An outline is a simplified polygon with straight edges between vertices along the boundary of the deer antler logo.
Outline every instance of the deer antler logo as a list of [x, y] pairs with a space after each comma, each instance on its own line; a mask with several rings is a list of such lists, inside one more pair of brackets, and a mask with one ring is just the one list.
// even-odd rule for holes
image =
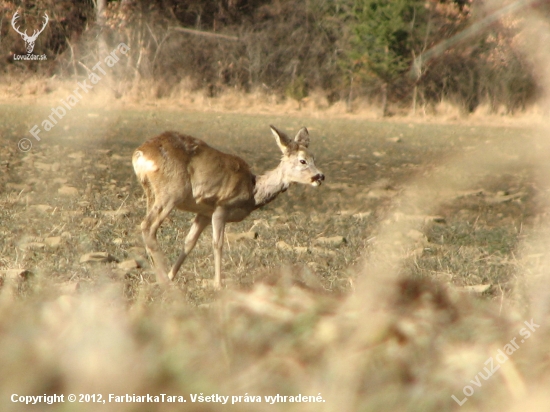
[[17, 26], [16, 28], [16, 20], [20, 17], [17, 11], [13, 16], [11, 23], [15, 31], [20, 34], [26, 45], [27, 54], [32, 54], [35, 44], [35, 42], [38, 36], [45, 28], [48, 23], [49, 19], [48, 15], [44, 12], [44, 24], [40, 30], [34, 30], [33, 35], [29, 37], [26, 32], [21, 32]]

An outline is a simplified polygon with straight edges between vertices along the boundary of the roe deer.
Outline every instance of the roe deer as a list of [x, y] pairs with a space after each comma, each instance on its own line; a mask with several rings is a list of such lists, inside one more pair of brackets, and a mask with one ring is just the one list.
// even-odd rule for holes
[[[166, 132], [147, 141], [135, 150], [132, 160], [134, 170], [145, 192], [147, 200], [147, 214], [141, 225], [144, 243], [155, 268], [158, 283], [165, 283], [173, 279], [187, 256], [192, 250], [205, 227], [212, 222], [213, 229], [213, 245], [215, 269], [214, 287], [221, 288], [221, 262], [225, 222], [240, 222], [253, 211], [272, 201], [294, 182], [319, 186], [325, 177], [315, 166], [313, 155], [308, 151], [309, 133], [304, 126], [292, 140], [284, 133], [270, 126], [283, 155], [278, 167], [260, 176], [255, 176], [245, 161], [239, 157], [221, 152], [211, 147], [201, 140], [175, 132]], [[183, 250], [169, 273], [156, 238], [157, 231], [163, 221], [174, 208], [197, 213], [184, 243]]]

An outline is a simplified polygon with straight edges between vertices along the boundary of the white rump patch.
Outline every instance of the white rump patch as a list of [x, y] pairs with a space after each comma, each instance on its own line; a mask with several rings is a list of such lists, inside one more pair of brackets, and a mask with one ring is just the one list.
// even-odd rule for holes
[[155, 172], [159, 170], [159, 167], [155, 163], [155, 162], [151, 160], [146, 158], [141, 151], [137, 151], [134, 156], [133, 160], [133, 164], [134, 170], [136, 174], [140, 179], [146, 174], [150, 172]]

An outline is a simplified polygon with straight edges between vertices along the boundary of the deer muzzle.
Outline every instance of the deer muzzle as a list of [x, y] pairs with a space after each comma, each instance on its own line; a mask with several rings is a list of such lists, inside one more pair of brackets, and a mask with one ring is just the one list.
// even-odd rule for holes
[[319, 173], [312, 177], [312, 185], [316, 187], [321, 185], [321, 182], [325, 180], [325, 178], [324, 174], [320, 173]]

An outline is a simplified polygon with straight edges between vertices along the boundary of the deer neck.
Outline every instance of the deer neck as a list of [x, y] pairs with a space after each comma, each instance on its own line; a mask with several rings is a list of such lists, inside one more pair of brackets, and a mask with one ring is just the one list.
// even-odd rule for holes
[[254, 191], [255, 208], [261, 207], [275, 199], [279, 194], [287, 190], [290, 184], [289, 182], [285, 182], [283, 170], [282, 166], [280, 164], [276, 169], [269, 171], [262, 175], [256, 177], [256, 181]]

